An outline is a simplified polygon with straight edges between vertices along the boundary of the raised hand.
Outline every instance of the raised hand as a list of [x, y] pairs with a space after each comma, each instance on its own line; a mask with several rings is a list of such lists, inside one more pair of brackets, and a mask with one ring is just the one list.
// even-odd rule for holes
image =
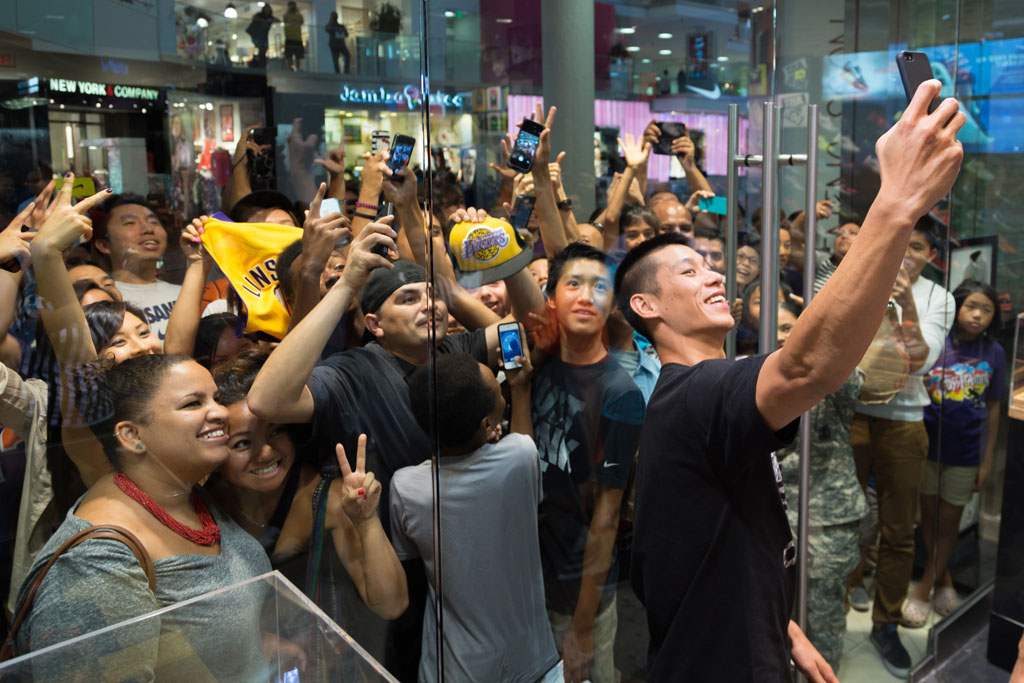
[[306, 265], [317, 264], [321, 270], [326, 264], [331, 252], [335, 249], [338, 242], [344, 238], [351, 238], [350, 224], [349, 219], [339, 212], [335, 212], [326, 216], [320, 217], [322, 201], [325, 195], [327, 187], [325, 183], [320, 183], [316, 194], [305, 217], [303, 225], [302, 246], [302, 259]]
[[258, 156], [262, 155], [264, 151], [270, 147], [269, 145], [258, 145], [255, 141], [251, 131], [261, 126], [258, 124], [252, 124], [245, 127], [245, 135], [240, 138], [233, 156], [233, 164], [236, 166], [246, 161], [248, 151], [252, 152], [254, 156]]
[[928, 104], [940, 94], [941, 84], [934, 78], [921, 84], [899, 121], [878, 139], [875, 147], [881, 176], [881, 187], [877, 197], [887, 203], [905, 210], [915, 219], [925, 214], [949, 192], [959, 172], [963, 157], [963, 149], [956, 136], [966, 120], [955, 98], [946, 98], [933, 113], [928, 114]]
[[[379, 164], [384, 181], [382, 187], [386, 200], [396, 205], [412, 204], [416, 202], [417, 183], [415, 175], [407, 164], [396, 172], [391, 169], [386, 162], [389, 157], [388, 151], [383, 151], [383, 157]], [[395, 176], [401, 177], [401, 181], [395, 182]]]
[[469, 222], [476, 223], [483, 222], [488, 216], [487, 210], [479, 209], [472, 207], [458, 209], [450, 215], [449, 220], [455, 223]]
[[314, 158], [312, 162], [325, 168], [329, 173], [332, 179], [344, 172], [345, 150], [344, 139], [342, 138], [337, 147], [327, 152], [325, 158]]
[[201, 237], [205, 232], [204, 223], [210, 219], [204, 215], [194, 219], [184, 227], [180, 237], [180, 245], [189, 265], [200, 262], [207, 268], [212, 267], [212, 258], [202, 244]]
[[502, 162], [500, 165], [493, 162], [489, 163], [489, 167], [495, 170], [499, 175], [503, 182], [512, 182], [518, 172], [508, 166], [508, 161], [510, 157], [513, 144], [510, 134], [506, 134], [505, 138], [501, 139], [502, 157]]
[[23, 232], [26, 222], [36, 209], [38, 199], [30, 203], [16, 216], [0, 234], [0, 263], [6, 262], [10, 260], [16, 260], [22, 269], [28, 268], [31, 263], [30, 243], [35, 234], [34, 232]]
[[832, 214], [834, 207], [833, 201], [825, 200], [821, 200], [816, 203], [816, 215], [817, 219], [822, 220], [829, 218]]
[[92, 236], [92, 220], [84, 213], [106, 199], [111, 195], [111, 188], [101, 191], [72, 205], [72, 187], [74, 183], [74, 173], [68, 173], [60, 190], [50, 210], [50, 214], [33, 239], [33, 245], [42, 248], [50, 247], [62, 252], [74, 244], [79, 238], [88, 239]]
[[[355, 293], [363, 286], [373, 269], [380, 267], [394, 269], [393, 260], [398, 260], [398, 253], [395, 241], [397, 234], [390, 226], [394, 216], [386, 216], [366, 225], [350, 246], [341, 280]], [[392, 258], [387, 258], [371, 251], [375, 245], [382, 245], [387, 247]]]
[[564, 188], [562, 184], [562, 172], [561, 165], [567, 152], [562, 151], [558, 155], [555, 161], [548, 164], [552, 185], [555, 190], [557, 198], [561, 199], [565, 198]]
[[711, 198], [715, 196], [714, 191], [702, 190], [698, 190], [692, 194], [685, 205], [685, 208], [692, 214], [700, 212], [699, 205], [700, 198]]
[[689, 130], [684, 136], [674, 139], [672, 143], [671, 151], [685, 168], [693, 165], [695, 156], [695, 146], [689, 136]]
[[647, 163], [651, 149], [651, 144], [636, 140], [632, 134], [626, 132], [624, 140], [618, 137], [618, 142], [622, 149], [625, 160], [628, 168], [635, 170]]
[[661, 131], [655, 120], [652, 120], [645, 129], [642, 135], [643, 141], [652, 145], [652, 146], [656, 144], [661, 134]]
[[304, 138], [301, 131], [302, 118], [298, 117], [293, 120], [292, 130], [287, 139], [290, 164], [303, 169], [309, 169], [312, 165], [314, 155], [317, 149], [318, 135], [312, 134]]
[[349, 465], [344, 448], [339, 442], [336, 447], [336, 455], [342, 475], [342, 509], [347, 516], [355, 525], [375, 518], [382, 488], [372, 472], [365, 472], [366, 448], [367, 437], [362, 433], [358, 439], [356, 465], [354, 471]]
[[532, 169], [534, 176], [546, 176], [549, 172], [548, 165], [550, 161], [551, 153], [550, 137], [557, 110], [554, 106], [550, 107], [546, 118], [544, 117], [542, 104], [538, 101], [535, 106], [535, 112], [534, 116], [536, 121], [544, 120], [545, 129], [540, 135]]

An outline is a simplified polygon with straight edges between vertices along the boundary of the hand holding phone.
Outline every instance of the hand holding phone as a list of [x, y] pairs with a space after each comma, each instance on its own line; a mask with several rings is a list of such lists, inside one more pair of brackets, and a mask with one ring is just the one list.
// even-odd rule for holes
[[[924, 82], [935, 78], [928, 56], [924, 52], [900, 51], [896, 57], [897, 66], [905, 92], [908, 103], [912, 100], [919, 86]], [[928, 114], [933, 113], [941, 101], [940, 97], [936, 97], [928, 104]]]
[[700, 197], [698, 205], [700, 211], [722, 215], [727, 215], [728, 207], [726, 197], [720, 196], [712, 197]]
[[508, 161], [508, 167], [525, 174], [531, 170], [540, 140], [540, 136], [544, 129], [544, 125], [528, 118], [523, 120], [519, 132]]
[[535, 195], [521, 194], [516, 197], [511, 213], [512, 214], [511, 221], [512, 226], [518, 231], [526, 229], [533, 211], [535, 203]]

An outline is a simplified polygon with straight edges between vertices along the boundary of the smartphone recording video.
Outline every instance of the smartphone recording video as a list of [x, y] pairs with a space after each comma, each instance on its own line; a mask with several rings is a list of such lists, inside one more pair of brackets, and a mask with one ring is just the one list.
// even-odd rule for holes
[[400, 183], [404, 179], [397, 173], [403, 168], [407, 166], [411, 158], [411, 154], [415, 144], [415, 139], [407, 135], [397, 134], [392, 143], [390, 156], [388, 160], [388, 167], [392, 170], [393, 174], [389, 179], [393, 182]]
[[530, 119], [524, 119], [521, 125], [520, 131], [510, 155], [508, 166], [522, 173], [528, 173], [531, 169], [539, 142], [539, 136], [544, 130], [544, 126]]

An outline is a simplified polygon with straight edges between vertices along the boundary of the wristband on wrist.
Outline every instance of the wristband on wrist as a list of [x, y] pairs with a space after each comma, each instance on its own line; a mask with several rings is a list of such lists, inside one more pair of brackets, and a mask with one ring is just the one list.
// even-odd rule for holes
[[370, 220], [372, 221], [377, 219], [377, 216], [374, 214], [370, 214], [358, 211], [354, 212], [354, 216]]
[[357, 201], [356, 203], [356, 207], [370, 209], [375, 211], [379, 211], [381, 207], [379, 205], [366, 203]]
[[573, 205], [572, 199], [568, 198], [557, 202], [557, 208], [560, 210], [568, 210], [572, 209]]

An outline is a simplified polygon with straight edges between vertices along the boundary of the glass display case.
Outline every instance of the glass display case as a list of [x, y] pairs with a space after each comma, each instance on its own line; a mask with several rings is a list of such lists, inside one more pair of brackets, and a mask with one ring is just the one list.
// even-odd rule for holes
[[1013, 368], [1010, 381], [1009, 417], [1019, 420], [1024, 420], [1024, 349], [1021, 345], [1024, 341], [1024, 335], [1021, 334], [1021, 330], [1024, 325], [1024, 313], [1019, 313], [1016, 319], [1013, 347]]
[[275, 571], [16, 658], [0, 665], [0, 677], [5, 681], [48, 681], [52, 680], [135, 681], [169, 680], [298, 683], [305, 681], [337, 681], [398, 682], [279, 572]]

